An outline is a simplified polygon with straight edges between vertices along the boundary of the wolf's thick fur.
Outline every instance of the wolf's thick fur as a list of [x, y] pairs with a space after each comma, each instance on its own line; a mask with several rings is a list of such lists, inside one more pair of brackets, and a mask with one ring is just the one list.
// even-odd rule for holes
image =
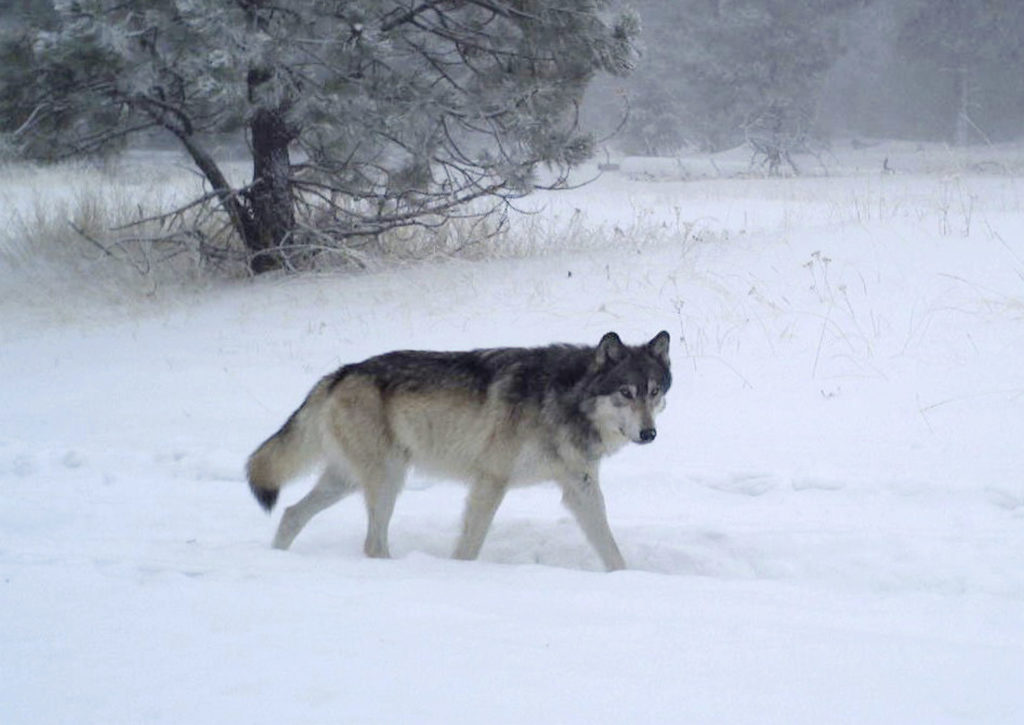
[[561, 485], [564, 500], [609, 571], [626, 566], [608, 526], [598, 475], [599, 461], [628, 442], [647, 443], [655, 438], [654, 416], [664, 408], [664, 396], [671, 384], [668, 332], [661, 332], [645, 345], [625, 346], [615, 333], [607, 333], [596, 347], [558, 345], [536, 348], [503, 348], [458, 352], [397, 351], [343, 367], [320, 380], [284, 425], [249, 457], [247, 471], [250, 488], [267, 511], [275, 504], [280, 486], [320, 463], [326, 467], [309, 494], [284, 512], [273, 545], [285, 549], [315, 514], [357, 489], [364, 491], [369, 519], [364, 550], [371, 557], [388, 557], [388, 525], [409, 465], [470, 483], [462, 530], [454, 557], [469, 560], [477, 557], [496, 510], [509, 486], [552, 480]]

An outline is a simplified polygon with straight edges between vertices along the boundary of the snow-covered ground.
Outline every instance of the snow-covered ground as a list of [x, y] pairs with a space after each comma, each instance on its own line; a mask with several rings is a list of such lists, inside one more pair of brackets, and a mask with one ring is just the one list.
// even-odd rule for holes
[[[522, 244], [511, 258], [438, 261], [366, 272], [241, 282], [104, 306], [72, 286], [41, 308], [0, 296], [0, 644], [0, 722], [7, 723], [397, 723], [683, 722], [688, 723], [1020, 723], [1024, 717], [1024, 178], [966, 165], [921, 175], [879, 175], [882, 152], [901, 170], [898, 153], [867, 149], [862, 172], [813, 178], [641, 182], [626, 174], [610, 174], [582, 189], [526, 200], [539, 214], [518, 221]], [[284, 554], [268, 547], [276, 523], [254, 503], [241, 474], [244, 457], [286, 418], [318, 376], [345, 362], [399, 347], [450, 349], [569, 341], [594, 343], [608, 329], [635, 343], [670, 330], [675, 380], [655, 445], [624, 450], [602, 469], [610, 520], [631, 570], [606, 575], [551, 487], [514, 490], [502, 505], [479, 562], [450, 562], [462, 506], [462, 488], [412, 476], [392, 522], [392, 561], [363, 558], [363, 506], [353, 498], [322, 514]], [[3, 188], [9, 207], [59, 188]], [[21, 269], [0, 255], [0, 284], [15, 291]], [[305, 493], [305, 481], [284, 491], [284, 505]]]

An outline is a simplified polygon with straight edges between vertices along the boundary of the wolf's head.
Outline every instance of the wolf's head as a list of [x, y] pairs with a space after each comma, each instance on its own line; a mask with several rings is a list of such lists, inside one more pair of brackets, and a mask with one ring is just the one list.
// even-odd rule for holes
[[587, 390], [588, 396], [585, 410], [605, 443], [609, 445], [621, 444], [627, 441], [644, 444], [652, 441], [656, 438], [655, 416], [665, 408], [665, 395], [671, 384], [669, 352], [669, 333], [662, 331], [646, 344], [637, 346], [626, 346], [615, 332], [605, 334], [595, 349]]

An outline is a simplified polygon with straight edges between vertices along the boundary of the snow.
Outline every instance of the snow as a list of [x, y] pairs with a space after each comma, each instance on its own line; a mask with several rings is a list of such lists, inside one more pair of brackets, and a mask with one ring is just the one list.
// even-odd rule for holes
[[[102, 305], [71, 287], [41, 308], [7, 297], [0, 326], [0, 609], [0, 722], [359, 722], [1015, 723], [1024, 720], [1024, 365], [1024, 179], [1009, 175], [982, 175], [968, 168], [881, 176], [872, 155], [862, 170], [818, 178], [649, 181], [612, 173], [581, 189], [525, 200], [538, 214], [518, 221], [529, 240], [506, 258], [438, 260], [369, 271], [262, 280], [158, 294], [154, 300]], [[630, 570], [606, 575], [550, 485], [510, 492], [477, 562], [451, 562], [464, 490], [450, 483], [411, 477], [391, 525], [392, 561], [367, 560], [360, 551], [366, 521], [359, 500], [349, 499], [315, 519], [286, 553], [269, 548], [279, 510], [269, 519], [253, 501], [241, 474], [244, 457], [286, 418], [317, 378], [342, 363], [398, 347], [449, 349], [569, 341], [593, 343], [611, 328], [633, 343], [670, 330], [675, 381], [655, 445], [625, 449], [602, 467], [609, 518]], [[0, 265], [0, 284], [16, 289], [17, 267]], [[285, 506], [309, 488], [305, 480], [282, 493]], [[890, 148], [894, 169], [911, 165]]]

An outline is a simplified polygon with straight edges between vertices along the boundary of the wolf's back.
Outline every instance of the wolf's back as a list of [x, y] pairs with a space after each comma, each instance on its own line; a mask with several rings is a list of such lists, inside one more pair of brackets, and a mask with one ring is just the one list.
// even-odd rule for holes
[[269, 512], [276, 502], [281, 487], [306, 471], [323, 457], [322, 424], [322, 412], [328, 396], [333, 376], [328, 376], [317, 383], [302, 404], [288, 419], [280, 429], [253, 452], [247, 461], [247, 476], [250, 488], [262, 507]]

